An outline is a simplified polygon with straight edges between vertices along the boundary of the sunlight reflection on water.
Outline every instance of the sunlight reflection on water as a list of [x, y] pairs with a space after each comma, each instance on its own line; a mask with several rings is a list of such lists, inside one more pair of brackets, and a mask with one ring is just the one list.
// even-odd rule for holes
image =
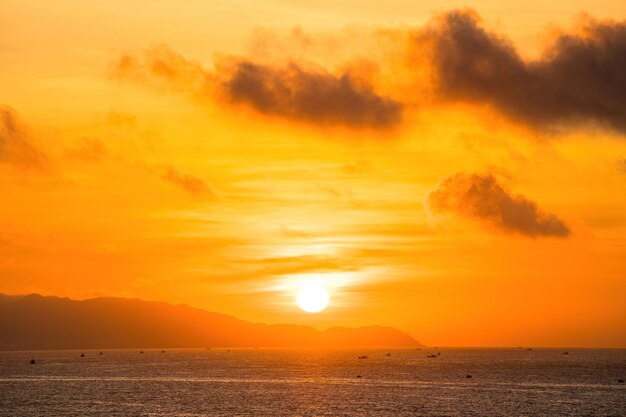
[[[518, 349], [442, 349], [438, 358], [426, 358], [431, 350], [390, 350], [365, 350], [212, 349], [208, 350], [146, 350], [144, 355], [138, 354], [139, 350], [110, 350], [103, 353], [86, 351], [83, 359], [77, 351], [0, 352], [0, 416], [27, 416], [32, 415], [145, 416], [380, 416], [430, 416], [609, 415], [626, 416], [626, 386], [616, 382], [626, 376], [626, 350], [573, 350], [565, 357], [559, 350], [537, 349], [530, 352]], [[37, 359], [35, 366], [29, 363], [31, 356]], [[357, 360], [365, 352], [368, 360]]]

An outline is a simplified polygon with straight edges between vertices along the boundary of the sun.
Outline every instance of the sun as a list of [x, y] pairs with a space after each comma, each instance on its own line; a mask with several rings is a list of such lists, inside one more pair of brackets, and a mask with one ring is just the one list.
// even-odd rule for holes
[[323, 285], [323, 283], [317, 280], [310, 280], [302, 283], [296, 298], [296, 301], [299, 307], [306, 312], [315, 313], [322, 311], [327, 307], [330, 300], [329, 294]]

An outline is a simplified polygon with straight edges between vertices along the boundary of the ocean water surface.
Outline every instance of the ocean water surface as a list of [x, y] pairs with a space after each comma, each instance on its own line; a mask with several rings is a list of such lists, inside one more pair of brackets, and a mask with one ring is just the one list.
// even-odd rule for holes
[[301, 349], [231, 349], [139, 350], [69, 351], [0, 352], [0, 416], [342, 416], [626, 416], [626, 385], [617, 381], [626, 378], [626, 349], [569, 349], [566, 355], [562, 349], [425, 349], [375, 349], [347, 350]]

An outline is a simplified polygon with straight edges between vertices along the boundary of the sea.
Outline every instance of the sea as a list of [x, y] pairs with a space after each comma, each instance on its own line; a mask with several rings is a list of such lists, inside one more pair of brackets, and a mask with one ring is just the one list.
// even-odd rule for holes
[[499, 416], [626, 416], [626, 384], [617, 381], [626, 379], [626, 349], [459, 349], [455, 348], [389, 349], [212, 349], [166, 349], [31, 351], [0, 352], [0, 416], [181, 416]]

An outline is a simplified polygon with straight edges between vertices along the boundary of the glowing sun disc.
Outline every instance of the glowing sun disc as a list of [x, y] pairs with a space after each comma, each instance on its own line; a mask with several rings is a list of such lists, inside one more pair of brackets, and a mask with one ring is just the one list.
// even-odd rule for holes
[[319, 312], [325, 309], [328, 305], [330, 298], [328, 293], [321, 283], [314, 281], [307, 281], [302, 284], [297, 296], [296, 300], [299, 307], [306, 312], [313, 313]]

